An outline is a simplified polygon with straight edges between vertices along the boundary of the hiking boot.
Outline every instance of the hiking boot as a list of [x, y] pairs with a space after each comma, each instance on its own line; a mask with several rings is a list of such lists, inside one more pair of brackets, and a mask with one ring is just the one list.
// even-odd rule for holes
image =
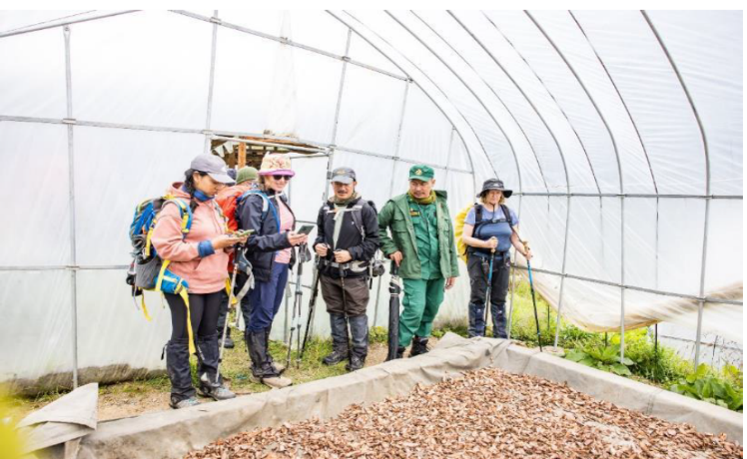
[[410, 357], [414, 357], [423, 354], [428, 353], [430, 349], [427, 346], [428, 338], [416, 337], [413, 340], [410, 355]]
[[345, 368], [349, 371], [355, 371], [364, 367], [368, 349], [368, 317], [364, 314], [349, 318], [352, 344], [350, 354], [350, 359]]
[[231, 399], [236, 397], [236, 395], [224, 386], [223, 383], [222, 377], [219, 376], [217, 381], [211, 379], [207, 373], [203, 373], [200, 377], [200, 384], [199, 391], [201, 395], [212, 398], [217, 401]]
[[360, 357], [355, 354], [351, 354], [348, 364], [346, 364], [345, 369], [350, 372], [355, 371], [362, 369], [365, 365], [365, 357]]
[[169, 406], [174, 409], [179, 409], [186, 408], [194, 406], [199, 405], [198, 399], [194, 396], [182, 399], [178, 399], [172, 396], [170, 400]]
[[279, 389], [290, 386], [293, 383], [291, 379], [278, 375], [274, 376], [264, 377], [260, 378], [260, 382], [272, 388]]
[[267, 347], [268, 342], [267, 340], [266, 329], [255, 333], [247, 330], [246, 337], [247, 345], [250, 357], [252, 361], [252, 374], [256, 380], [273, 388], [280, 388], [287, 387], [293, 383], [290, 379], [282, 377], [272, 364], [269, 355]]
[[225, 387], [221, 385], [216, 387], [202, 386], [200, 388], [200, 394], [206, 397], [210, 397], [217, 401], [232, 399], [236, 397], [234, 393]]
[[267, 359], [277, 374], [280, 375], [286, 370], [286, 367], [283, 365], [275, 362], [269, 350], [270, 349], [269, 344], [269, 339], [271, 331], [271, 327], [265, 329], [265, 347], [267, 350]]
[[167, 372], [171, 383], [171, 394], [172, 400], [180, 401], [186, 399], [194, 397], [195, 391], [192, 385], [192, 381], [191, 370], [189, 360], [188, 339], [173, 339], [168, 342], [165, 349], [166, 363]]
[[330, 318], [331, 332], [333, 343], [333, 351], [322, 359], [322, 363], [326, 365], [335, 365], [348, 359], [349, 353], [348, 332], [347, 321], [344, 314], [331, 313]]
[[230, 330], [229, 330], [226, 335], [225, 339], [223, 343], [223, 347], [227, 349], [231, 349], [235, 348], [235, 344], [230, 335]]

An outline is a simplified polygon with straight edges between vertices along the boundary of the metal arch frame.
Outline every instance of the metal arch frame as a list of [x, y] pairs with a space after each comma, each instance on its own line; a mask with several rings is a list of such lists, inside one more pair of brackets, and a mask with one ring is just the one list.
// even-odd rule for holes
[[[443, 38], [444, 37], [414, 11], [409, 12], [419, 20], [466, 64], [475, 75], [488, 89], [493, 94], [503, 107], [517, 126], [529, 146], [536, 163], [546, 191], [549, 192], [549, 187], [545, 176], [544, 171], [536, 151], [523, 127], [511, 110], [490, 84], [481, 76], [465, 57], [458, 53], [456, 49]], [[420, 42], [446, 66], [445, 61], [418, 36], [408, 29], [405, 29]], [[492, 119], [495, 119], [486, 105], [481, 103]], [[470, 90], [480, 102], [481, 100], [474, 92]], [[466, 87], [467, 85], [465, 81], [458, 77]], [[455, 75], [457, 74], [452, 70]]]
[[590, 48], [594, 54], [614, 89], [629, 119], [638, 139], [648, 166], [655, 193], [658, 194], [658, 187], [650, 158], [648, 152], [637, 125], [629, 109], [629, 108], [609, 70], [588, 36], [578, 20], [570, 9], [568, 12], [570, 16], [574, 21], [578, 28], [585, 38]]
[[[567, 194], [571, 192], [568, 170], [563, 151], [557, 138], [538, 109], [528, 96], [520, 86], [483, 42], [451, 11], [446, 11], [488, 55], [507, 77], [517, 89], [534, 111], [552, 138], [562, 162], [566, 183]], [[566, 223], [564, 234], [564, 243], [561, 272], [566, 273], [566, 268], [568, 239], [569, 233], [571, 200], [569, 195], [567, 201]], [[561, 278], [558, 307], [559, 312], [561, 308], [564, 288], [564, 278]], [[556, 326], [556, 335], [554, 344], [557, 348], [558, 340], [557, 332], [559, 325], [560, 312], [557, 313], [558, 323]], [[513, 300], [509, 309], [508, 316], [512, 318], [513, 308]], [[512, 322], [510, 320], [509, 324], [508, 337], [510, 336]], [[522, 194], [520, 199], [519, 212], [521, 207], [521, 201]], [[548, 206], [550, 201], [548, 194]], [[539, 161], [537, 157], [538, 165]]]
[[[606, 119], [575, 69], [570, 62], [539, 23], [528, 10], [524, 10], [526, 15], [546, 39], [551, 46], [558, 54], [571, 72], [589, 99], [605, 127], [611, 140], [617, 164], [619, 180], [620, 194], [620, 207], [621, 223], [620, 227], [621, 235], [621, 255], [620, 259], [621, 285], [625, 285], [625, 208], [624, 185], [622, 169], [622, 165], [616, 140]], [[620, 356], [621, 362], [624, 358], [625, 344], [624, 336], [625, 328], [625, 289], [621, 288], [620, 336]], [[556, 334], [560, 332], [556, 327]], [[560, 313], [557, 314], [559, 319]]]
[[68, 27], [69, 25], [97, 20], [132, 13], [138, 12], [141, 10], [125, 10], [116, 12], [103, 14], [98, 16], [83, 18], [75, 20], [71, 20], [47, 25], [41, 25], [36, 27], [24, 28], [21, 30], [12, 31], [10, 32], [0, 33], [0, 39], [8, 37], [20, 35], [54, 28], [59, 27]]
[[487, 106], [471, 87], [464, 80], [458, 73], [427, 44], [398, 18], [386, 9], [384, 12], [390, 17], [423, 46], [447, 68], [475, 98], [501, 132], [508, 143], [516, 166], [519, 185], [519, 192], [523, 191], [523, 184], [520, 164], [513, 143], [493, 114], [487, 107]]
[[557, 100], [554, 95], [549, 89], [544, 81], [534, 69], [523, 55], [506, 35], [485, 12], [482, 12], [484, 17], [503, 38], [532, 73], [563, 116], [578, 142], [586, 158], [593, 181], [598, 193], [602, 192], [597, 177], [586, 148], [578, 132], [560, 103]]
[[[75, 190], [74, 132], [73, 125], [67, 125], [68, 149], [69, 198], [70, 216], [70, 258], [72, 266], [77, 264], [76, 233]], [[70, 270], [71, 280], [72, 336], [73, 358], [73, 388], [78, 388], [78, 335], [77, 306], [77, 272], [74, 268]], [[66, 105], [66, 116], [73, 117], [72, 71], [71, 64], [71, 45], [70, 41], [71, 31], [68, 25], [63, 26], [65, 61]]]
[[[407, 75], [410, 81], [414, 83], [431, 101], [452, 125], [457, 132], [465, 146], [473, 177], [473, 194], [476, 193], [477, 184], [474, 179], [474, 162], [472, 158], [471, 151], [467, 144], [461, 131], [456, 125], [451, 117], [447, 112], [418, 81], [413, 78], [392, 57], [369, 39], [353, 26], [331, 10], [327, 10], [328, 13], [342, 23], [353, 30], [356, 34], [386, 58], [401, 71]], [[488, 155], [487, 150], [471, 124], [466, 119], [460, 110], [452, 103], [452, 106], [469, 128], [483, 151], [493, 172], [497, 175], [494, 167]], [[401, 56], [405, 60], [424, 76], [447, 101], [451, 102], [441, 88], [436, 84], [421, 70], [419, 66], [403, 55]], [[367, 29], [374, 35], [383, 42], [394, 49], [391, 44], [378, 34], [369, 28], [347, 11], [344, 12], [346, 14]]]
[[171, 13], [181, 15], [193, 19], [211, 23], [234, 30], [268, 40], [273, 41], [310, 52], [333, 59], [348, 63], [403, 81], [407, 80], [407, 77], [400, 76], [383, 69], [354, 60], [346, 56], [342, 56], [314, 47], [295, 42], [285, 37], [278, 37], [251, 29], [235, 24], [223, 21], [216, 17], [209, 18], [189, 11], [179, 10], [170, 10]]
[[[701, 138], [705, 157], [706, 175], [706, 187], [705, 196], [710, 195], [711, 183], [710, 157], [708, 144], [705, 131], [698, 111], [693, 99], [675, 62], [659, 33], [645, 10], [641, 10], [641, 14], [651, 30], [665, 55], [675, 74], [684, 92], [697, 123]], [[710, 199], [706, 199], [705, 206], [704, 232], [703, 237], [701, 264], [701, 273], [699, 291], [701, 298], [704, 294], [707, 255], [710, 209]], [[702, 336], [702, 323], [703, 319], [704, 301], [699, 301], [698, 316], [696, 336], [696, 346], [694, 360], [694, 366], [697, 368], [700, 358], [700, 351]]]
[[[217, 40], [218, 28], [217, 23], [213, 23], [212, 32], [210, 67], [206, 116], [205, 131], [209, 133], [212, 119], [212, 111], [214, 91], [215, 71], [217, 51]], [[204, 154], [209, 154], [211, 146], [210, 135], [206, 133], [205, 140]], [[218, 10], [214, 10], [213, 17], [218, 17]]]

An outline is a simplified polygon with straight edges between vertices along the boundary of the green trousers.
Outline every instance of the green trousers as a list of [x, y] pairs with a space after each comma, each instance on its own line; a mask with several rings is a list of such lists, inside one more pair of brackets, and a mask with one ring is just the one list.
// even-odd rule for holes
[[403, 309], [399, 321], [399, 346], [407, 347], [414, 336], [423, 337], [431, 336], [432, 325], [444, 297], [445, 278], [428, 280], [420, 279], [403, 279], [404, 289]]

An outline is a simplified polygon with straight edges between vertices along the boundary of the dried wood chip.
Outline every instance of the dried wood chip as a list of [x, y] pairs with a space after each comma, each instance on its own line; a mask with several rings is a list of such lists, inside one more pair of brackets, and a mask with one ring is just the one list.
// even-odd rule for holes
[[237, 434], [187, 454], [186, 459], [236, 459], [259, 458], [269, 459], [342, 458], [514, 458], [659, 458], [664, 459], [743, 458], [743, 447], [726, 440], [725, 435], [701, 434], [688, 424], [675, 424], [600, 401], [562, 385], [530, 376], [507, 373], [497, 369], [487, 368], [466, 373], [460, 377], [450, 377], [432, 386], [419, 385], [408, 395], [365, 406], [352, 405], [335, 418], [325, 421], [315, 419]]

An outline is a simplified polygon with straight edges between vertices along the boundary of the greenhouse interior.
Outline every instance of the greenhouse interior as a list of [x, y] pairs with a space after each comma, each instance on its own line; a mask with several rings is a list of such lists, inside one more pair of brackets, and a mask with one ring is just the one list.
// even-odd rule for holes
[[[0, 11], [0, 190], [8, 211], [0, 230], [0, 337], [0, 385], [6, 386], [5, 404], [30, 416], [18, 426], [31, 430], [26, 455], [44, 450], [56, 457], [261, 457], [209, 443], [242, 432], [264, 429], [229, 441], [268, 452], [273, 444], [292, 445], [270, 457], [343, 457], [339, 444], [325, 454], [316, 436], [294, 443], [274, 428], [334, 430], [358, 404], [377, 406], [392, 397], [437, 396], [445, 383], [454, 391], [478, 377], [470, 372], [501, 368], [499, 378], [545, 377], [592, 397], [586, 403], [613, 403], [640, 414], [696, 426], [677, 429], [678, 435], [706, 435], [714, 457], [742, 457], [743, 280], [742, 11], [435, 11], [120, 10], [116, 11]], [[336, 168], [354, 169], [357, 192], [379, 212], [407, 191], [414, 166], [434, 171], [435, 189], [444, 190], [451, 223], [480, 197], [486, 180], [499, 178], [512, 193], [505, 203], [517, 215], [520, 238], [532, 249], [531, 261], [512, 249], [507, 297], [507, 339], [466, 338], [472, 276], [463, 260], [434, 320], [432, 353], [412, 358], [373, 361], [376, 336], [383, 353], [390, 323], [392, 273], [387, 260], [385, 274], [370, 279], [367, 314], [371, 345], [367, 368], [322, 379], [300, 377], [292, 387], [262, 392], [246, 389], [239, 397], [183, 410], [156, 409], [96, 420], [95, 405], [119, 385], [160, 377], [165, 398], [169, 393], [163, 349], [172, 331], [171, 311], [160, 293], [147, 291], [142, 304], [125, 281], [133, 257], [129, 229], [135, 207], [145, 199], [162, 196], [200, 154], [220, 158], [230, 170], [250, 166], [262, 171], [270, 154], [289, 160], [295, 174], [285, 191], [298, 225], [314, 225], [308, 246], [317, 234], [317, 214], [336, 193], [331, 184]], [[295, 339], [305, 332], [313, 345], [329, 346], [331, 327], [322, 294], [312, 310], [320, 272], [308, 261], [292, 268], [269, 340], [302, 365]], [[386, 456], [381, 438], [364, 443], [355, 447], [365, 457], [443, 457], [448, 449], [417, 453], [419, 438], [386, 436], [399, 455]], [[93, 419], [58, 420], [51, 406], [77, 394], [73, 406], [93, 406]], [[523, 457], [496, 439], [471, 453], [462, 444], [463, 457]], [[242, 366], [230, 379], [232, 389], [249, 375], [249, 356], [237, 349], [224, 351]], [[237, 343], [248, 325], [230, 315]], [[644, 454], [622, 439], [613, 448]], [[542, 383], [514, 380], [516, 395], [526, 386]], [[587, 455], [614, 456], [603, 448]]]

